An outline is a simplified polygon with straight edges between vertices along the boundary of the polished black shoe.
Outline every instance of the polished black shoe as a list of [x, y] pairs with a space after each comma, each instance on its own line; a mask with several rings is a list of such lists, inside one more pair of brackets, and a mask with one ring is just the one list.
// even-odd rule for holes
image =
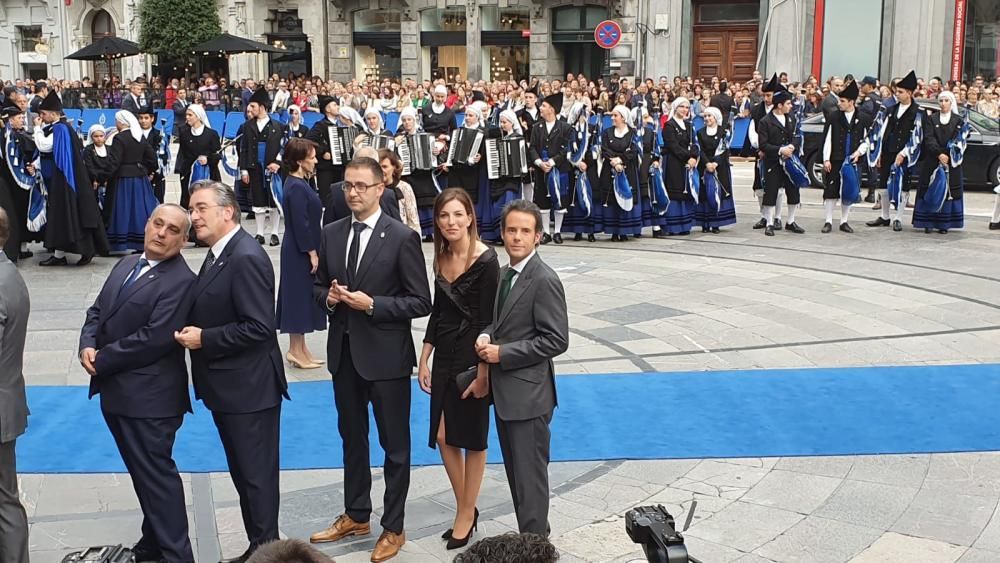
[[889, 220], [879, 217], [871, 221], [865, 222], [866, 226], [871, 227], [887, 227], [891, 224]]
[[552, 237], [553, 242], [556, 244], [563, 244], [563, 239], [561, 235], [561, 233], [555, 233]]
[[758, 222], [753, 225], [753, 229], [757, 230], [758, 229], [764, 229], [767, 225], [767, 221], [763, 218], [761, 218]]
[[596, 236], [592, 233], [591, 233], [587, 235], [587, 241], [591, 243], [596, 242]]
[[832, 224], [829, 222], [825, 222], [821, 230], [821, 233], [826, 234], [831, 232], [832, 230]]
[[896, 232], [902, 231], [903, 227], [901, 221], [897, 219], [892, 222], [892, 230]]
[[774, 222], [774, 230], [779, 231], [783, 230], [783, 226], [782, 222], [780, 218], [776, 218]]
[[940, 234], [948, 234], [948, 230], [946, 229], [939, 229], [938, 232]]
[[545, 245], [553, 241], [553, 237], [547, 233], [544, 233], [541, 240], [541, 244]]
[[719, 227], [713, 227], [712, 229], [711, 227], [711, 232], [714, 234], [719, 234], [721, 231]]
[[794, 233], [799, 234], [803, 234], [806, 232], [804, 228], [801, 227], [794, 222], [791, 222], [785, 225], [785, 229]]
[[865, 204], [866, 203], [870, 203], [874, 204], [875, 202], [875, 196], [874, 192], [868, 192], [868, 193], [864, 199]]
[[839, 230], [846, 233], [854, 233], [854, 230], [848, 223], [844, 222], [846, 223], [841, 223], [839, 227]]
[[272, 234], [270, 237], [269, 245], [273, 247], [274, 246], [279, 246], [280, 242], [278, 235]]
[[932, 233], [933, 229], [929, 227], [924, 228], [924, 234], [928, 234]]
[[452, 535], [449, 537], [446, 545], [446, 550], [452, 550], [461, 548], [466, 546], [475, 531], [477, 531], [478, 525], [478, 518], [479, 516], [478, 509], [476, 509], [472, 526], [465, 538], [458, 539]]
[[58, 258], [53, 255], [43, 261], [39, 262], [39, 266], [64, 266], [69, 264], [65, 257]]
[[769, 226], [771, 225], [765, 227], [764, 234], [767, 236], [773, 236], [775, 235], [773, 226]]
[[34, 253], [30, 251], [20, 251], [18, 255], [18, 258], [22, 260], [30, 258], [34, 256]]
[[132, 552], [136, 563], [153, 562], [159, 562], [162, 558], [162, 553], [159, 549], [151, 547], [138, 543], [132, 547]]
[[661, 229], [662, 230], [657, 230], [653, 231], [653, 235], [652, 235], [654, 239], [661, 238], [666, 238], [667, 235], [666, 232]]
[[247, 220], [251, 220], [255, 219], [255, 213], [252, 211], [247, 213], [246, 218]]
[[91, 263], [94, 257], [93, 255], [84, 255], [86, 256], [82, 256], [77, 262], [76, 265], [79, 266], [85, 266]]
[[265, 239], [263, 235], [255, 235], [255, 239], [260, 245], [264, 245], [265, 243]]
[[611, 237], [611, 242], [619, 242], [619, 235], [615, 234], [612, 234]]
[[710, 231], [709, 227], [705, 226], [703, 226], [702, 229], [702, 233], [707, 233]]
[[221, 559], [219, 563], [246, 563], [250, 558], [255, 550], [253, 547], [249, 547], [244, 553], [239, 556], [235, 558], [227, 559]]
[[989, 230], [1000, 230], [1000, 222], [990, 222], [989, 225]]
[[574, 236], [573, 240], [576, 242], [582, 241], [583, 235], [582, 233], [576, 233]]

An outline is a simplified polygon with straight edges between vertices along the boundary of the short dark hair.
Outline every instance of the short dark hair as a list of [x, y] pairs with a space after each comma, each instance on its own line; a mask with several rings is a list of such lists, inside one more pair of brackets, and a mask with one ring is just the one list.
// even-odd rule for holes
[[0, 208], [0, 247], [5, 246], [9, 238], [10, 234], [10, 222], [5, 210], [2, 208]]
[[466, 551], [460, 554], [454, 559], [454, 563], [492, 563], [501, 561], [505, 563], [553, 563], [559, 559], [559, 554], [554, 545], [546, 538], [538, 534], [510, 532], [499, 536], [485, 538], [476, 542]]
[[[383, 160], [389, 160], [393, 168], [394, 172], [393, 181], [398, 182], [401, 176], [403, 168], [402, 161], [396, 153], [395, 151], [384, 148], [378, 150], [379, 162]], [[384, 179], [388, 185], [388, 179]]]
[[543, 231], [543, 218], [542, 213], [539, 207], [531, 201], [524, 199], [519, 199], [510, 202], [503, 209], [501, 217], [501, 230], [505, 229], [508, 215], [512, 212], [520, 212], [529, 214], [534, 216], [536, 224], [535, 233]]
[[345, 167], [345, 171], [349, 169], [360, 169], [370, 171], [379, 182], [384, 182], [383, 172], [380, 163], [375, 159], [368, 157], [356, 157], [349, 162]]
[[333, 559], [300, 539], [285, 539], [271, 542], [263, 545], [255, 551], [247, 563], [333, 563]]
[[317, 150], [317, 144], [311, 140], [300, 138], [291, 138], [285, 146], [282, 159], [289, 172], [296, 172], [299, 168], [298, 162], [306, 159], [311, 150]]
[[192, 182], [189, 187], [189, 193], [193, 195], [196, 191], [205, 190], [211, 190], [215, 193], [216, 204], [222, 207], [229, 207], [233, 209], [233, 220], [236, 224], [240, 224], [241, 220], [241, 216], [239, 204], [233, 189], [221, 182], [209, 179]]

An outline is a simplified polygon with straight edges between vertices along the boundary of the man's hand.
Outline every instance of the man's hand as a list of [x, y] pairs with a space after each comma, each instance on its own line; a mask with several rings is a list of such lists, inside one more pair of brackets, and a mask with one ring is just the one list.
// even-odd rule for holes
[[80, 363], [88, 374], [92, 376], [97, 376], [95, 366], [97, 350], [91, 347], [87, 347], [80, 351]]
[[360, 311], [366, 311], [374, 302], [373, 298], [361, 291], [356, 291], [352, 292], [348, 290], [347, 286], [341, 285], [337, 285], [336, 289], [339, 301], [344, 303], [353, 309]]
[[471, 160], [472, 164], [474, 164], [478, 163], [481, 159], [481, 155], [480, 153], [476, 153]]
[[243, 184], [245, 184], [249, 185], [249, 175], [247, 174], [241, 174], [240, 179]]
[[174, 337], [177, 342], [185, 348], [192, 350], [197, 350], [202, 348], [202, 342], [201, 338], [202, 334], [202, 328], [191, 326], [186, 326], [180, 331], [175, 331]]
[[832, 171], [832, 165], [831, 161], [827, 160], [823, 162], [823, 168], [824, 172], [829, 173]]
[[788, 158], [792, 156], [794, 150], [794, 146], [788, 145], [781, 148], [779, 152], [784, 158]]
[[477, 349], [480, 359], [484, 362], [497, 365], [500, 361], [499, 351], [500, 345], [488, 344]]
[[547, 161], [543, 161], [540, 166], [543, 172], [547, 173], [551, 171], [552, 167], [552, 165]]
[[585, 172], [587, 169], [587, 163], [581, 160], [577, 165], [578, 169]]
[[477, 339], [475, 343], [475, 347], [477, 354], [486, 346], [490, 344], [491, 340], [490, 336], [486, 335], [480, 335]]
[[904, 154], [902, 152], [897, 155], [897, 156], [895, 160], [895, 163], [897, 167], [898, 167], [902, 166], [903, 162], [904, 162], [905, 158]]
[[331, 160], [332, 158], [331, 153], [329, 152], [325, 152], [322, 156], [323, 160]]
[[655, 161], [651, 163], [651, 165], [652, 167], [658, 169], [660, 168], [660, 163], [659, 161]]
[[949, 163], [949, 156], [946, 154], [940, 154], [938, 158], [939, 162], [943, 165], [948, 165]]
[[716, 171], [718, 164], [714, 162], [710, 162], [706, 164], [706, 171], [711, 173]]
[[273, 175], [273, 173], [277, 173], [280, 169], [280, 165], [276, 163], [272, 163], [268, 164], [267, 168]]
[[690, 168], [694, 168], [697, 164], [697, 159], [693, 158], [689, 158], [687, 162], [687, 167]]
[[200, 165], [207, 165], [208, 161], [206, 156], [200, 156], [197, 160]]
[[331, 280], [329, 291], [328, 290], [327, 303], [328, 307], [333, 307], [337, 305], [341, 299], [340, 297], [339, 286], [337, 279]]
[[859, 151], [855, 151], [850, 157], [850, 159], [852, 163], [856, 164], [861, 154]]
[[30, 175], [34, 176], [35, 174], [35, 169], [34, 165], [30, 164], [27, 164], [25, 168], [27, 173]]

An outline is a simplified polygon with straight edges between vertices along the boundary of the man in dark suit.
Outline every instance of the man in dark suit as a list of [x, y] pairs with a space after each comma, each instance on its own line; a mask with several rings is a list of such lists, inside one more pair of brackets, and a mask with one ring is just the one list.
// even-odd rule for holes
[[[569, 175], [572, 165], [568, 157], [568, 149], [575, 135], [573, 126], [558, 118], [562, 105], [562, 94], [553, 94], [544, 99], [540, 108], [541, 120], [534, 124], [529, 137], [528, 160], [532, 162], [535, 180], [534, 201], [548, 216], [549, 209], [554, 210], [555, 231], [553, 235], [548, 235], [549, 221], [544, 221], [544, 232], [541, 245], [553, 241], [562, 245], [561, 228], [569, 200]], [[549, 176], [554, 174], [559, 176], [559, 201], [554, 201], [548, 189]]]
[[123, 258], [113, 268], [94, 304], [88, 309], [80, 340], [80, 362], [91, 376], [90, 397], [100, 393], [101, 410], [131, 477], [143, 513], [142, 536], [133, 549], [137, 561], [193, 562], [182, 483], [172, 456], [175, 435], [191, 406], [187, 385], [188, 378], [183, 349], [174, 339], [174, 332], [183, 327], [187, 313], [186, 296], [196, 277], [180, 255], [190, 229], [190, 219], [186, 211], [174, 204], [162, 204], [156, 208], [145, 226], [144, 253]]
[[379, 161], [362, 157], [352, 160], [345, 169], [345, 194], [353, 215], [324, 227], [314, 290], [315, 300], [329, 312], [330, 324], [327, 350], [333, 382], [339, 430], [343, 442], [345, 471], [345, 512], [327, 529], [312, 535], [311, 542], [329, 542], [370, 533], [371, 486], [368, 403], [372, 404], [381, 447], [386, 453], [384, 474], [386, 482], [381, 534], [370, 558], [375, 563], [394, 557], [405, 542], [404, 507], [409, 484], [411, 375], [417, 362], [410, 328], [411, 320], [431, 313], [431, 300], [419, 234], [382, 213], [379, 203], [385, 189]]
[[23, 373], [23, 356], [30, 305], [29, 293], [25, 283], [14, 264], [8, 259], [2, 250], [10, 233], [11, 224], [4, 210], [0, 207], [0, 562], [28, 562], [28, 525], [26, 513], [20, 501], [16, 468], [15, 445], [17, 437], [24, 433], [29, 412], [26, 401]]
[[171, 109], [174, 115], [174, 120], [173, 125], [175, 137], [179, 137], [181, 131], [187, 127], [186, 118], [186, 111], [191, 105], [186, 96], [186, 90], [183, 88], [179, 88], [176, 94], [176, 98], [172, 105]]
[[133, 82], [130, 87], [130, 93], [124, 97], [121, 103], [121, 109], [137, 115], [140, 109], [144, 105], [142, 97], [142, 84], [138, 82]]
[[548, 467], [551, 436], [549, 426], [557, 403], [553, 360], [568, 349], [568, 318], [565, 292], [557, 274], [535, 253], [542, 234], [543, 217], [537, 206], [525, 200], [515, 200], [504, 209], [501, 220], [503, 241], [511, 263], [503, 271], [494, 309], [493, 321], [477, 339], [476, 348], [481, 359], [490, 365], [490, 380], [497, 427], [504, 463], [520, 532], [548, 535], [549, 484]]
[[240, 214], [233, 190], [215, 180], [192, 183], [189, 206], [196, 237], [211, 247], [190, 293], [191, 306], [187, 325], [174, 336], [191, 354], [192, 377], [196, 396], [211, 410], [225, 450], [232, 480], [239, 495], [244, 525], [250, 545], [244, 554], [226, 561], [244, 563], [260, 545], [278, 539], [279, 481], [279, 427], [281, 400], [287, 397], [287, 386], [276, 334], [274, 272], [269, 256], [240, 225]]
[[[323, 222], [324, 226], [343, 218], [351, 216], [352, 212], [343, 189], [343, 181], [333, 183], [327, 194], [327, 199], [323, 202], [324, 206]], [[394, 219], [401, 222], [399, 203], [393, 191], [385, 188], [379, 202], [382, 212]], [[355, 153], [355, 158], [365, 157], [378, 161], [378, 152], [370, 147], [359, 147]]]
[[719, 92], [711, 97], [709, 105], [720, 110], [723, 117], [723, 125], [728, 126], [730, 114], [736, 111], [733, 98], [729, 93], [729, 87], [726, 81], [724, 80], [720, 83]]

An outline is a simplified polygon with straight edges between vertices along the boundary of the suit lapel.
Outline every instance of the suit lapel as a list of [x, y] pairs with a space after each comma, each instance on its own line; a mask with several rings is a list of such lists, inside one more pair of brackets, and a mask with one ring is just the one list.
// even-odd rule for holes
[[[176, 257], [159, 264], [141, 276], [129, 287], [122, 290], [118, 294], [105, 318], [110, 318], [131, 296], [147, 286], [151, 284], [170, 269], [177, 258]], [[126, 273], [126, 277], [121, 279], [117, 287], [120, 287], [131, 274], [138, 259], [138, 254], [135, 260], [130, 260], [130, 266]]]
[[369, 269], [384, 246], [387, 237], [390, 218], [383, 212], [370, 237], [367, 245], [359, 263], [357, 272], [354, 278], [354, 288], [359, 287]]
[[497, 326], [501, 325], [510, 314], [513, 307], [529, 288], [533, 280], [532, 277], [534, 263], [537, 257], [537, 253], [525, 266], [521, 273], [517, 276], [510, 291], [505, 302], [502, 310], [498, 312]]
[[330, 276], [331, 280], [335, 279], [340, 283], [346, 283], [346, 265], [347, 243], [350, 230], [350, 220], [336, 222], [332, 228], [336, 230], [331, 238], [332, 240], [332, 247], [329, 251], [328, 255], [331, 261], [328, 267], [328, 272]]
[[210, 268], [200, 276], [197, 282], [197, 286], [196, 293], [199, 294], [205, 290], [228, 263], [229, 257], [235, 247], [241, 242], [242, 238], [248, 236], [241, 226], [237, 232], [227, 244], [221, 254]]

